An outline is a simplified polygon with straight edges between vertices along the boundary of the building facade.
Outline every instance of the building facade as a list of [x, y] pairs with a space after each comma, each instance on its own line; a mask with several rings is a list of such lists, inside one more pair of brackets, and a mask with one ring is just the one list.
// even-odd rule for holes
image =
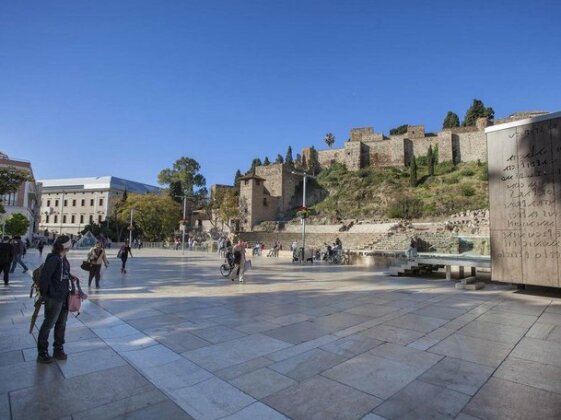
[[40, 217], [39, 230], [44, 234], [67, 234], [76, 235], [80, 233], [86, 225], [93, 223], [102, 223], [110, 215], [113, 208], [113, 203], [119, 198], [123, 196], [124, 192], [141, 194], [150, 193], [158, 193], [162, 190], [157, 187], [111, 176], [100, 177], [53, 179], [46, 179], [38, 182], [41, 193]]
[[33, 234], [36, 230], [39, 213], [39, 202], [40, 200], [37, 186], [33, 177], [33, 170], [30, 162], [16, 159], [10, 159], [5, 153], [0, 153], [0, 167], [11, 167], [28, 172], [31, 176], [31, 180], [21, 184], [15, 193], [5, 195], [2, 199], [2, 203], [6, 213], [0, 216], [1, 218], [0, 223], [3, 223], [11, 214], [20, 213], [24, 215], [29, 221], [29, 227], [27, 232], [24, 236], [24, 239], [32, 240]]

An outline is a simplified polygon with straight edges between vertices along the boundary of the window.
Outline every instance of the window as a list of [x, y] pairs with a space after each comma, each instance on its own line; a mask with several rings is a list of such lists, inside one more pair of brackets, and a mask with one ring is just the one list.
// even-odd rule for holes
[[45, 218], [45, 223], [49, 223], [49, 215], [46, 215]]
[[104, 201], [102, 197], [99, 201], [99, 206], [103, 206]]
[[84, 222], [84, 215], [80, 215], [80, 224], [83, 224]]
[[72, 206], [75, 207], [76, 207], [76, 201], [74, 198], [72, 201]]
[[59, 201], [57, 198], [55, 201], [55, 207], [58, 207], [59, 205]]
[[90, 215], [89, 218], [89, 223], [92, 224], [94, 219], [93, 220], [93, 215]]
[[244, 180], [244, 185], [248, 185], [248, 180]]
[[102, 222], [102, 215], [98, 215], [98, 224], [101, 224]]
[[64, 202], [64, 207], [67, 207], [68, 203], [68, 200], [65, 199]]
[[51, 200], [47, 200], [46, 205], [48, 207], [52, 206], [51, 205]]
[[256, 180], [256, 185], [259, 186], [260, 184], [260, 180]]
[[90, 199], [90, 206], [92, 206], [93, 208], [94, 204], [94, 199]]
[[85, 199], [81, 199], [81, 205], [82, 207], [85, 206]]
[[64, 224], [65, 223], [67, 222], [67, 216], [65, 215], [63, 215], [62, 219]]
[[56, 215], [54, 215], [54, 223], [57, 223], [58, 221], [58, 216]]
[[268, 206], [267, 198], [265, 196], [263, 199], [263, 206], [266, 207]]
[[74, 224], [75, 222], [75, 215], [72, 215], [71, 218], [71, 223]]

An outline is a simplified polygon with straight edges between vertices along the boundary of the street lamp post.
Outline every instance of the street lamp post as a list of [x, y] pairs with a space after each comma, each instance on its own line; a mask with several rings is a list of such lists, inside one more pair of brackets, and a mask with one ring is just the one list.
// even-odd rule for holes
[[194, 196], [186, 194], [182, 194], [184, 195], [176, 195], [177, 198], [182, 198], [183, 200], [183, 210], [182, 231], [182, 253], [184, 256], [185, 252], [185, 247], [186, 225], [187, 203], [188, 198], [195, 198]]
[[[306, 190], [307, 178], [315, 178], [315, 176], [310, 175], [305, 172], [300, 172], [292, 171], [292, 174], [303, 177], [303, 197], [302, 202], [303, 202], [302, 206], [305, 212], [306, 210]], [[302, 217], [302, 254], [301, 263], [304, 263], [305, 257], [305, 246], [306, 224], [306, 217]]]

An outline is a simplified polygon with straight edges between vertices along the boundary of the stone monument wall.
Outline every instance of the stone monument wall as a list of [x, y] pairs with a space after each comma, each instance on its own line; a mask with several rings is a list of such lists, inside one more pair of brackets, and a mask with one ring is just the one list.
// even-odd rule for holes
[[490, 226], [491, 243], [492, 279], [503, 282], [560, 287], [561, 259], [560, 251], [561, 221], [561, 112], [491, 127], [486, 129], [489, 165]]

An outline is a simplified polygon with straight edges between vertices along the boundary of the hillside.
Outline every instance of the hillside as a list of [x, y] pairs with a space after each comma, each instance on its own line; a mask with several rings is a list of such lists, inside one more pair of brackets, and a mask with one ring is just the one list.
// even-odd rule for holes
[[354, 172], [348, 171], [344, 165], [337, 163], [320, 173], [314, 185], [315, 195], [324, 198], [311, 207], [314, 219], [359, 218], [404, 218], [428, 220], [441, 219], [449, 215], [466, 210], [474, 210], [488, 207], [487, 165], [483, 163], [462, 163], [455, 166], [450, 162], [443, 162], [435, 165], [435, 176], [428, 176], [428, 166], [421, 160], [417, 171], [418, 185], [413, 188], [410, 184], [409, 168], [367, 168]]

